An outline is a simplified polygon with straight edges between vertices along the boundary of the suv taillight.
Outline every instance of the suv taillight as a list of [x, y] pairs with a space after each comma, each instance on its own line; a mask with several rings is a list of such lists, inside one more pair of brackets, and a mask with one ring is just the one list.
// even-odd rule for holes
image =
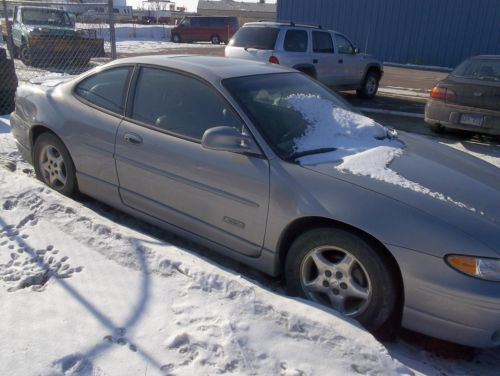
[[430, 95], [431, 98], [444, 100], [451, 101], [456, 99], [456, 96], [455, 92], [450, 89], [436, 86], [431, 90]]
[[279, 61], [277, 57], [273, 55], [269, 57], [269, 63], [274, 64], [279, 64]]

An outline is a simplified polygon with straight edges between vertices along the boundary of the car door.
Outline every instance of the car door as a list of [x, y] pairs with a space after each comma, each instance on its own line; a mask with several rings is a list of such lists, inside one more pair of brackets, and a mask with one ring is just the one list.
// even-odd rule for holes
[[343, 66], [343, 76], [341, 79], [342, 85], [347, 86], [356, 86], [360, 84], [363, 78], [364, 72], [364, 64], [361, 55], [357, 54], [353, 44], [344, 35], [336, 33], [335, 36], [337, 50], [339, 54], [339, 58], [338, 60]]
[[[70, 95], [65, 99], [64, 104], [58, 110], [58, 116], [66, 120], [61, 135], [71, 152], [76, 169], [79, 183], [82, 189], [91, 185], [105, 187], [117, 191], [118, 185], [114, 158], [115, 136], [125, 111], [125, 101], [129, 82], [133, 69], [133, 65], [124, 65], [111, 67], [86, 77], [76, 83]], [[101, 189], [97, 189], [92, 192], [87, 192], [98, 198], [106, 193]]]
[[326, 31], [314, 31], [312, 33], [312, 38], [313, 62], [315, 66], [318, 80], [327, 85], [334, 86], [338, 85], [341, 81], [343, 74], [344, 65], [339, 62], [339, 57], [335, 50], [331, 34]]
[[222, 151], [204, 149], [200, 141], [205, 130], [217, 126], [231, 126], [241, 129], [243, 123], [231, 107], [215, 89], [205, 82], [191, 76], [159, 68], [142, 67], [138, 75], [133, 97], [125, 118], [117, 132], [115, 157], [120, 186], [120, 194], [124, 204], [154, 217], [249, 256], [258, 256], [262, 247], [267, 220], [269, 187], [269, 163], [263, 156], [250, 156]]
[[293, 28], [285, 31], [284, 35], [280, 36], [280, 46], [281, 44], [280, 52], [275, 54], [278, 57], [280, 64], [298, 69], [299, 68], [306, 65], [309, 66], [313, 64], [309, 46], [309, 35], [308, 30], [302, 29], [293, 29]]

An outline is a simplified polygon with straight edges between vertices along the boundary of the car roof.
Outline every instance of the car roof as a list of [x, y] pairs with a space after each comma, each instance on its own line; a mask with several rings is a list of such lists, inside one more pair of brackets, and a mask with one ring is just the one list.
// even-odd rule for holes
[[337, 32], [336, 31], [328, 29], [324, 29], [321, 25], [314, 25], [302, 24], [286, 21], [260, 21], [256, 22], [249, 22], [245, 23], [242, 27], [254, 26], [269, 27], [279, 27], [277, 28], [287, 27], [304, 28], [322, 30], [326, 31]]
[[223, 79], [246, 76], [275, 73], [297, 72], [290, 68], [278, 65], [247, 60], [212, 56], [186, 55], [153, 55], [151, 56], [140, 56], [121, 59], [118, 59], [106, 65], [108, 66], [128, 64], [139, 64], [152, 65], [180, 70], [198, 76], [215, 83]]

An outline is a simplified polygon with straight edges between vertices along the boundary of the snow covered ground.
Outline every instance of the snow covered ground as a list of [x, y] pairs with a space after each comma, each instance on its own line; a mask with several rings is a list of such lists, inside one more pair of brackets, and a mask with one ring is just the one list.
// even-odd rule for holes
[[0, 302], [0, 375], [208, 375], [223, 374], [246, 375], [405, 375], [418, 374], [441, 375], [499, 375], [500, 358], [498, 349], [482, 350], [472, 361], [443, 359], [403, 340], [383, 345], [352, 321], [311, 303], [286, 297], [278, 285], [265, 286], [243, 267], [224, 262], [217, 256], [206, 257], [194, 247], [141, 222], [88, 199], [72, 200], [53, 192], [35, 179], [32, 167], [21, 160], [11, 135], [7, 116], [0, 119]]

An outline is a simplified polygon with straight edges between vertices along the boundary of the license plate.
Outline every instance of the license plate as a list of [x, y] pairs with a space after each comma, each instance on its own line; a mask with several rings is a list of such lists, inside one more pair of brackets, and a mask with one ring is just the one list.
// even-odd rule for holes
[[483, 121], [483, 117], [482, 115], [468, 114], [462, 114], [461, 116], [460, 123], [470, 125], [477, 126], [481, 126]]

